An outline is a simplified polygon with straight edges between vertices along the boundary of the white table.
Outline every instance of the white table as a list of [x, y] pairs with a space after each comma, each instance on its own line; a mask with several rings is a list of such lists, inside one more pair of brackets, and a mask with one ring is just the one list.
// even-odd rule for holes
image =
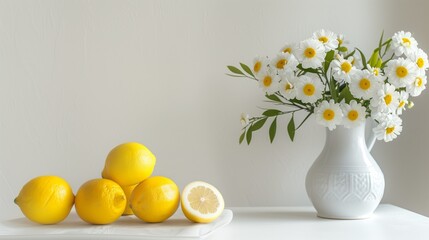
[[[81, 240], [110, 239], [118, 240], [153, 239], [154, 234], [166, 236], [180, 236], [180, 240], [189, 239], [196, 240], [197, 236], [205, 236], [208, 228], [213, 229], [212, 234], [208, 236], [207, 240], [274, 240], [278, 239], [287, 240], [401, 240], [429, 240], [429, 218], [392, 205], [380, 205], [372, 218], [364, 220], [333, 220], [318, 218], [315, 211], [312, 207], [302, 207], [232, 208], [234, 217], [229, 225], [223, 226], [222, 219], [231, 219], [231, 211], [225, 211], [219, 219], [208, 225], [194, 224], [185, 219], [179, 211], [170, 219], [164, 223], [156, 224], [147, 224], [132, 216], [124, 217], [110, 225], [90, 225], [83, 222], [73, 211], [64, 222], [57, 225], [38, 225], [32, 223], [23, 217], [7, 220], [0, 225], [0, 239], [44, 239]], [[16, 234], [5, 234], [12, 229]], [[172, 238], [164, 236], [163, 240]]]
[[321, 240], [409, 240], [429, 240], [429, 218], [392, 205], [380, 205], [372, 218], [363, 220], [329, 220], [316, 217], [315, 210], [311, 207], [292, 207], [270, 208], [232, 208], [234, 215], [232, 222], [227, 226], [216, 232], [207, 239], [212, 240], [273, 240], [277, 239], [288, 240], [310, 240], [314, 239]]

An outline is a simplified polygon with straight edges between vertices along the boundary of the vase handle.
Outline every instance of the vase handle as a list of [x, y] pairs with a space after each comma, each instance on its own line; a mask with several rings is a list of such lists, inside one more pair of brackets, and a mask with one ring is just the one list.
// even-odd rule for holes
[[366, 144], [369, 151], [371, 151], [375, 143], [376, 139], [375, 133], [373, 132], [373, 128], [377, 126], [377, 124], [372, 118], [368, 118], [366, 121]]

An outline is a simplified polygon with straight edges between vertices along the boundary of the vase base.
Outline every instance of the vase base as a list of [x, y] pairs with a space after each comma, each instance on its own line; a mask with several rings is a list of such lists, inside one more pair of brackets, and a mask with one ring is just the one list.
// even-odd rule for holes
[[370, 218], [374, 215], [371, 212], [371, 214], [359, 216], [339, 216], [329, 215], [321, 214], [317, 214], [317, 217], [326, 219], [341, 220], [362, 220]]

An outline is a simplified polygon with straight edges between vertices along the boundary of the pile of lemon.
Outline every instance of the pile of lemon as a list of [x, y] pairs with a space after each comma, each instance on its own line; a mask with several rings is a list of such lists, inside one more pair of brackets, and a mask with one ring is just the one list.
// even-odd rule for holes
[[200, 181], [192, 182], [185, 187], [180, 195], [178, 186], [171, 179], [161, 176], [151, 176], [157, 160], [150, 150], [140, 143], [131, 142], [119, 145], [110, 151], [106, 159], [101, 178], [89, 180], [80, 187], [75, 196], [69, 184], [62, 178], [55, 176], [42, 176], [34, 178], [24, 185], [15, 201], [25, 216], [36, 223], [45, 224], [55, 224], [64, 220], [69, 214], [74, 204], [78, 216], [87, 223], [94, 224], [110, 224], [119, 219], [121, 215], [128, 215], [133, 214], [143, 221], [152, 223], [163, 222], [175, 213], [180, 203], [184, 215], [193, 222], [206, 223], [215, 220], [222, 212], [224, 208], [224, 201], [222, 195], [214, 186]]

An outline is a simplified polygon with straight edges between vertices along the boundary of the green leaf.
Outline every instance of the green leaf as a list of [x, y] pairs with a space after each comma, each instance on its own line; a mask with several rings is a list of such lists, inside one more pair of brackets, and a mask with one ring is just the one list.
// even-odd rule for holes
[[225, 74], [231, 77], [242, 77], [240, 78], [245, 77], [247, 76], [242, 75], [237, 75], [229, 74]]
[[335, 52], [336, 51], [332, 50], [328, 52], [325, 57], [324, 68], [324, 70], [326, 73], [328, 69], [331, 62], [334, 58], [335, 54]]
[[272, 143], [274, 139], [276, 134], [277, 122], [277, 117], [276, 117], [271, 124], [269, 130], [269, 134], [270, 142]]
[[253, 124], [252, 125], [250, 128], [252, 129], [252, 132], [260, 129], [265, 123], [267, 119], [268, 118], [261, 118], [263, 119], [259, 120]]
[[355, 49], [358, 50], [361, 56], [363, 67], [364, 65], [363, 69], [367, 69], [367, 62], [365, 56], [362, 51], [358, 48]]
[[316, 69], [310, 68], [304, 68], [303, 69], [302, 64], [300, 64], [296, 67], [306, 73], [308, 72], [312, 73], [316, 73], [316, 74], [320, 72]]
[[386, 64], [392, 60], [394, 56], [394, 54], [392, 54], [392, 56], [387, 60], [382, 63], [380, 68], [383, 69], [386, 65]]
[[237, 68], [233, 66], [227, 66], [228, 69], [233, 73], [243, 75], [245, 74], [240, 70]]
[[350, 103], [350, 101], [354, 99], [353, 95], [352, 95], [348, 86], [346, 87], [340, 92], [340, 96], [339, 97], [338, 102], [340, 102], [344, 99], [346, 103]]
[[246, 133], [246, 140], [248, 145], [250, 144], [252, 137], [252, 131], [251, 127], [249, 127]]
[[378, 50], [381, 51], [382, 45], [383, 44], [384, 30], [383, 30], [379, 41]]
[[293, 114], [288, 124], [287, 128], [289, 136], [292, 142], [294, 140], [295, 132], [295, 125], [294, 120], [294, 116]]
[[245, 132], [244, 130], [239, 139], [239, 143], [240, 145], [243, 141], [245, 136]]
[[250, 68], [246, 65], [242, 63], [240, 63], [241, 66], [244, 71], [253, 77], [255, 77]]
[[280, 114], [281, 113], [283, 113], [279, 110], [274, 109], [270, 109], [265, 111], [261, 114], [268, 117], [276, 116]]
[[266, 94], [265, 97], [273, 101], [280, 102], [282, 102], [279, 97], [273, 94], [271, 95]]
[[339, 46], [338, 51], [343, 52], [347, 52], [348, 50], [348, 48], [343, 46], [341, 47], [340, 48]]
[[353, 50], [353, 51], [344, 57], [344, 59], [347, 59], [355, 54], [356, 50]]

